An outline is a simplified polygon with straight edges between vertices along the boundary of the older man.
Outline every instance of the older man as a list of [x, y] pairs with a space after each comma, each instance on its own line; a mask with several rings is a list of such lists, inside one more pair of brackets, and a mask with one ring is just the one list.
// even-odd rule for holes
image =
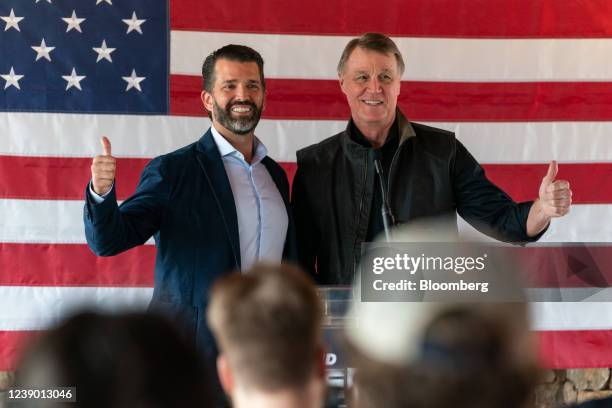
[[[338, 63], [339, 83], [351, 109], [351, 118], [345, 131], [297, 152], [298, 169], [293, 186], [293, 199], [301, 263], [312, 272], [319, 284], [349, 284], [360, 256], [361, 242], [370, 241], [384, 230], [385, 218], [391, 225], [405, 223], [421, 217], [444, 216], [451, 220], [452, 228], [456, 234], [456, 212], [483, 233], [508, 242], [522, 242], [535, 241], [543, 234], [551, 219], [568, 213], [571, 202], [571, 191], [566, 181], [555, 181], [558, 165], [553, 161], [541, 184], [537, 199], [532, 202], [514, 203], [510, 197], [487, 179], [482, 168], [451, 132], [409, 122], [397, 107], [401, 77], [404, 71], [403, 59], [395, 43], [384, 34], [368, 33], [349, 41]], [[382, 218], [385, 191], [391, 216]], [[382, 188], [374, 167], [382, 174]]]

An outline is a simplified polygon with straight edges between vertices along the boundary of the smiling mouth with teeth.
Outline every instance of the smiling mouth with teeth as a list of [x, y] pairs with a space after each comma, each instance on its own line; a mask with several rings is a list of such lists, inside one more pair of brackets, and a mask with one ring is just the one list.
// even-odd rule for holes
[[234, 112], [241, 113], [243, 113], [249, 112], [253, 109], [249, 106], [235, 106], [230, 109]]
[[373, 106], [381, 105], [384, 102], [380, 101], [362, 100], [366, 105]]

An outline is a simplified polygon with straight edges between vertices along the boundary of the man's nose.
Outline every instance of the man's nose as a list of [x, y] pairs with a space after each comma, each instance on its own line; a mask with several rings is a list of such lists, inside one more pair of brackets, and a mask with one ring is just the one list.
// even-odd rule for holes
[[244, 85], [241, 84], [236, 86], [235, 91], [235, 99], [244, 101], [249, 99], [248, 88]]
[[368, 91], [372, 92], [373, 93], [378, 93], [382, 91], [380, 84], [380, 82], [377, 77], [372, 77], [368, 82], [367, 87]]

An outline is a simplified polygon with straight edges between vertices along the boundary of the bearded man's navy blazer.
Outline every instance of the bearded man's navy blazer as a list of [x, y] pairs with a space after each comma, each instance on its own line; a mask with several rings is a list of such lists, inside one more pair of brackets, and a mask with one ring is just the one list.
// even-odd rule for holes
[[[220, 154], [209, 129], [199, 141], [173, 152], [153, 159], [144, 169], [135, 193], [118, 207], [114, 188], [102, 203], [94, 203], [87, 190], [84, 217], [86, 239], [93, 252], [101, 256], [111, 256], [146, 242], [153, 235], [157, 249], [154, 277], [154, 291], [149, 309], [160, 312], [180, 323], [186, 333], [195, 337], [196, 344], [205, 356], [214, 356], [216, 352], [215, 344], [206, 323], [206, 310], [211, 285], [220, 276], [234, 270], [239, 270], [241, 265], [238, 223], [234, 200], [229, 181]], [[283, 257], [290, 260], [296, 259], [294, 222], [289, 203], [289, 184], [282, 168], [268, 156], [262, 160], [278, 189], [285, 204], [289, 222]]]

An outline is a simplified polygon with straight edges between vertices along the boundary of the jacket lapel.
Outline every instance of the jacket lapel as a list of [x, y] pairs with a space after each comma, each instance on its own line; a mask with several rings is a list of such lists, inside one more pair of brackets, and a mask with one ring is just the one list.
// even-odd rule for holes
[[297, 251], [293, 213], [290, 203], [289, 194], [289, 186], [286, 174], [272, 159], [266, 156], [262, 161], [276, 186], [284, 202], [288, 218], [288, 226], [287, 235], [283, 252], [283, 259], [294, 262], [297, 262]]
[[229, 239], [234, 258], [236, 269], [240, 270], [241, 266], [239, 234], [236, 209], [233, 195], [227, 174], [224, 167], [221, 156], [209, 129], [199, 141], [197, 144], [197, 160], [213, 193], [213, 197], [220, 212], [224, 226]]

